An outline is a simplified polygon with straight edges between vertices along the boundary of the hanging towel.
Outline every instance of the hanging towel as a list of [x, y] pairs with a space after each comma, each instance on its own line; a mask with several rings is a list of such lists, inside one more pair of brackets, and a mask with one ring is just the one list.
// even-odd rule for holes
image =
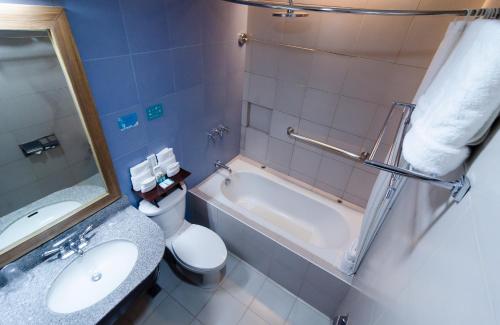
[[412, 126], [403, 143], [403, 158], [416, 169], [434, 175], [443, 175], [457, 168], [469, 155], [469, 144], [475, 144], [482, 139], [498, 114], [500, 106], [500, 21], [494, 20], [477, 20], [467, 24], [464, 32], [451, 54], [427, 88], [418, 99], [416, 104], [415, 115], [412, 119]]

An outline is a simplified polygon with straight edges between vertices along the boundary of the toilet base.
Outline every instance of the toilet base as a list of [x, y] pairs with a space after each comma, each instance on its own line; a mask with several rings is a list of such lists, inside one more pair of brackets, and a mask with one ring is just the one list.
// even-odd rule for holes
[[203, 273], [197, 273], [190, 270], [186, 268], [177, 261], [169, 249], [165, 249], [164, 259], [177, 276], [186, 282], [199, 287], [206, 288], [213, 288], [217, 286], [223, 279], [225, 275], [226, 271], [226, 264], [221, 269]]

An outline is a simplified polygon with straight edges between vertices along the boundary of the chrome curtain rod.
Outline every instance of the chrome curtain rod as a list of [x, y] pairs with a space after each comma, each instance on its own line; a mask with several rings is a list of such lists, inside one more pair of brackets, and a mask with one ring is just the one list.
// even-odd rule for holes
[[360, 14], [394, 16], [451, 16], [474, 17], [478, 18], [481, 17], [493, 19], [497, 19], [500, 18], [500, 8], [481, 8], [454, 10], [402, 10], [380, 9], [356, 8], [346, 7], [330, 6], [312, 5], [298, 4], [287, 2], [274, 2], [247, 0], [222, 0], [227, 2], [249, 6], [273, 9], [297, 11], [306, 11], [330, 13]]

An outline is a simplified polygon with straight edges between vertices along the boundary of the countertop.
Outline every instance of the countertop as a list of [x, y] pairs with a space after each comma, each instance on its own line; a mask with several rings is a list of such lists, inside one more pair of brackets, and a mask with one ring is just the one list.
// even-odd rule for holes
[[48, 309], [46, 302], [47, 293], [52, 283], [63, 269], [78, 257], [73, 256], [65, 260], [46, 261], [27, 271], [25, 276], [0, 289], [0, 324], [12, 325], [23, 324], [95, 324], [117, 305], [154, 270], [161, 260], [165, 249], [163, 232], [156, 224], [133, 207], [129, 206], [116, 212], [95, 229], [95, 234], [84, 251], [110, 240], [121, 239], [131, 241], [137, 245], [139, 253], [137, 261], [132, 271], [125, 281], [110, 294], [100, 301], [85, 309], [69, 314], [61, 314], [55, 313]]

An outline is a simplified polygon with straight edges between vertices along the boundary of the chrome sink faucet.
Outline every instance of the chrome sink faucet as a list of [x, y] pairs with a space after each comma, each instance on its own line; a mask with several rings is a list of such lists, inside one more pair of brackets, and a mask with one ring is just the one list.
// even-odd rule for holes
[[42, 254], [42, 258], [54, 257], [61, 259], [65, 259], [75, 254], [82, 255], [84, 254], [83, 248], [87, 246], [90, 240], [96, 233], [90, 234], [94, 228], [93, 225], [89, 225], [84, 231], [80, 233], [74, 232], [57, 242], [53, 245], [51, 250], [46, 251]]
[[219, 160], [217, 160], [214, 165], [215, 165], [216, 169], [218, 169], [222, 168], [226, 170], [231, 174], [232, 173], [232, 169], [228, 166], [224, 164]]

